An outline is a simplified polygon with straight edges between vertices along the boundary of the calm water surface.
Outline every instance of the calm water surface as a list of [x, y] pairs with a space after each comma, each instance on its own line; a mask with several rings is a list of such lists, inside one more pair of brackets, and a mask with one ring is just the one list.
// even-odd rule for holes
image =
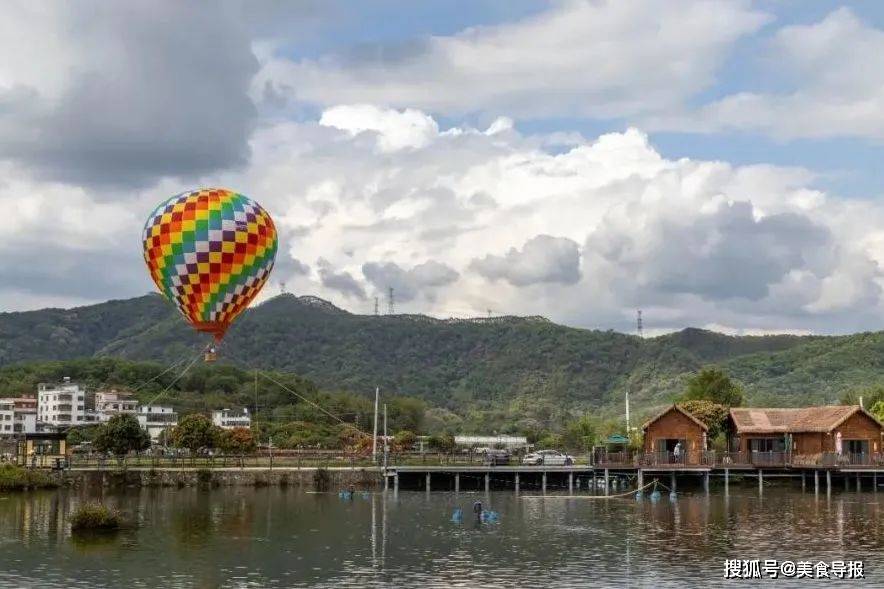
[[[80, 588], [123, 587], [508, 587], [704, 587], [746, 585], [750, 582], [723, 579], [723, 559], [864, 560], [866, 581], [762, 581], [766, 586], [884, 586], [884, 554], [879, 516], [884, 493], [834, 491], [830, 499], [793, 488], [766, 488], [762, 497], [751, 487], [732, 487], [728, 498], [720, 492], [683, 494], [673, 503], [665, 495], [659, 503], [629, 499], [602, 500], [517, 498], [512, 492], [472, 493], [378, 493], [345, 502], [335, 494], [309, 494], [297, 489], [147, 489], [105, 494], [104, 500], [120, 508], [131, 526], [112, 536], [86, 540], [72, 538], [67, 520], [73, 508], [94, 496], [78, 491], [0, 495], [0, 587]], [[475, 524], [470, 518], [472, 502], [479, 499], [502, 515], [498, 524]], [[451, 523], [452, 508], [460, 506], [467, 515], [463, 524]]]

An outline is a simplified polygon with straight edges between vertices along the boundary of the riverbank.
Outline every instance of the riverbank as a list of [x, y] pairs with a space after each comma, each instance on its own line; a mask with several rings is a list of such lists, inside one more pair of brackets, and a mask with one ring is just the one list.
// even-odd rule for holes
[[3, 486], [4, 479], [0, 477], [0, 490], [22, 490], [51, 487], [91, 488], [142, 487], [183, 487], [290, 486], [310, 490], [322, 491], [353, 486], [358, 489], [375, 489], [382, 485], [382, 475], [377, 468], [340, 468], [267, 469], [263, 468], [188, 468], [158, 469], [146, 468], [111, 470], [32, 471], [27, 469], [15, 468], [15, 477], [9, 476], [9, 485]]

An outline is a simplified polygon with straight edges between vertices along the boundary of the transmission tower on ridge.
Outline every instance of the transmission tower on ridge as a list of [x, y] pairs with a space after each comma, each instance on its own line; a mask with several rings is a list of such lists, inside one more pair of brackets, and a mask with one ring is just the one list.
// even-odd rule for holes
[[280, 281], [280, 290], [281, 294], [285, 294], [286, 292], [286, 282], [284, 281]]
[[379, 315], [379, 300], [378, 296], [374, 296], [374, 315], [377, 316]]
[[638, 308], [637, 313], [637, 333], [640, 338], [643, 338], [643, 331], [642, 310]]
[[394, 290], [391, 286], [388, 289], [388, 314], [393, 316], [394, 312]]

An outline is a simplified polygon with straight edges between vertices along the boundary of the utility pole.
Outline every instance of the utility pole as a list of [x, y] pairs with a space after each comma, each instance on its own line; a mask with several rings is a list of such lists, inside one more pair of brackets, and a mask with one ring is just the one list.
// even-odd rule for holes
[[383, 409], [384, 409], [384, 464], [383, 462], [385, 475], [386, 475], [386, 471], [388, 459], [388, 451], [387, 428], [387, 406], [385, 402]]
[[393, 287], [388, 287], [388, 314], [393, 316], [394, 312], [394, 291]]
[[637, 313], [637, 333], [640, 338], [643, 338], [643, 329], [642, 310], [638, 308]]
[[630, 416], [629, 397], [629, 393], [630, 392], [626, 391], [625, 400], [625, 407], [626, 425], [626, 429], [627, 439], [630, 435]]
[[378, 414], [379, 392], [379, 387], [376, 387], [375, 401], [374, 406], [374, 423], [373, 430], [372, 453], [372, 458], [375, 465], [377, 461], [377, 446], [378, 424]]
[[374, 315], [377, 316], [379, 315], [379, 297], [375, 295], [374, 300]]

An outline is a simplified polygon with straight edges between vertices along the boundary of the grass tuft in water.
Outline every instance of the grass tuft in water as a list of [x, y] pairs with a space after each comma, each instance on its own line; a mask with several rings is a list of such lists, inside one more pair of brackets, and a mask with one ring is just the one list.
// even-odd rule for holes
[[120, 517], [118, 512], [103, 505], [96, 503], [90, 503], [79, 506], [74, 512], [71, 517], [71, 531], [110, 531], [118, 529], [120, 525]]

